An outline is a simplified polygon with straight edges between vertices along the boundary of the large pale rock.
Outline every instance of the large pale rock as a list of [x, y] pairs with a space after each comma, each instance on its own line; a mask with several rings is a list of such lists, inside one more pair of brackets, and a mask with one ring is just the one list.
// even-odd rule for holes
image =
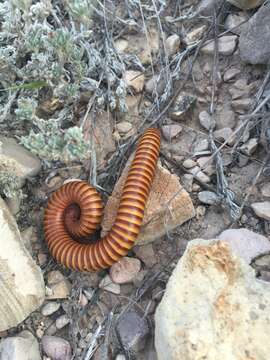
[[41, 356], [40, 354], [38, 342], [37, 340], [30, 331], [25, 330], [16, 336], [3, 339], [0, 343], [0, 360], [41, 360]]
[[39, 172], [41, 168], [41, 163], [39, 159], [21, 145], [16, 142], [15, 139], [0, 136], [0, 170], [10, 172], [14, 174], [20, 179], [20, 184], [22, 187], [27, 177], [35, 176]]
[[178, 263], [168, 283], [165, 294], [157, 309], [155, 316], [156, 325], [155, 336], [155, 344], [159, 360], [179, 360], [183, 359], [188, 360], [202, 359], [213, 360], [232, 360], [246, 359], [269, 360], [270, 344], [268, 340], [270, 328], [269, 314], [270, 310], [270, 286], [266, 283], [260, 281], [255, 278], [254, 270], [241, 259], [233, 255], [228, 244], [218, 240], [204, 241], [206, 240], [197, 239], [190, 242], [183, 256]]
[[[145, 213], [141, 230], [136, 242], [138, 244], [144, 244], [149, 243], [162, 236], [167, 232], [182, 224], [188, 220], [195, 216], [195, 212], [192, 201], [188, 193], [180, 184], [177, 176], [172, 174], [167, 170], [158, 164], [155, 176], [146, 206]], [[104, 217], [102, 223], [102, 235], [109, 231], [114, 222], [118, 208], [124, 184], [126, 179], [130, 164], [132, 159], [130, 159], [127, 164], [120, 178], [115, 187], [113, 192], [106, 205], [104, 213]]]
[[44, 284], [42, 274], [40, 269], [35, 263], [29, 254], [24, 245], [15, 221], [4, 202], [0, 197], [0, 200], [0, 288], [0, 331], [2, 331], [18, 325], [21, 322], [32, 312], [36, 310], [43, 302], [45, 294]]
[[241, 33], [239, 41], [239, 45], [240, 55], [243, 62], [254, 64], [268, 64], [270, 56], [269, 28], [270, 7], [270, 3], [266, 2], [250, 19], [246, 25], [245, 23], [245, 29]]

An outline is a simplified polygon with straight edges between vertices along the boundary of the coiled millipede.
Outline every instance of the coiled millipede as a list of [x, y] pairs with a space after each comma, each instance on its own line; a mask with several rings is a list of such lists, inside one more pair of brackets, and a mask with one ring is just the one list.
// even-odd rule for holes
[[156, 129], [148, 129], [140, 140], [124, 186], [115, 222], [108, 234], [93, 243], [83, 243], [79, 240], [91, 235], [99, 227], [102, 216], [103, 208], [101, 199], [95, 188], [82, 181], [74, 181], [65, 184], [52, 194], [45, 211], [44, 220], [44, 226], [45, 238], [52, 256], [59, 262], [69, 268], [81, 271], [95, 271], [109, 267], [127, 254], [132, 247], [139, 233], [143, 219], [145, 207], [155, 173], [160, 147], [160, 132]]

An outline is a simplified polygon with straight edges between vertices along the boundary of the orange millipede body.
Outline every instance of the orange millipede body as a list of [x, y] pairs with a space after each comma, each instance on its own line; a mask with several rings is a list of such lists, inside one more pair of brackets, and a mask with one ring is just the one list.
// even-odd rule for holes
[[44, 224], [45, 238], [52, 256], [59, 262], [71, 269], [82, 271], [95, 271], [109, 267], [127, 254], [132, 247], [139, 233], [143, 218], [146, 203], [154, 176], [160, 148], [160, 132], [156, 129], [148, 129], [140, 140], [124, 186], [117, 214], [116, 219], [109, 233], [94, 243], [87, 244], [76, 241], [88, 236], [98, 228], [102, 217], [103, 207], [100, 196], [94, 188], [83, 181], [74, 181], [66, 184], [52, 194], [44, 214]]

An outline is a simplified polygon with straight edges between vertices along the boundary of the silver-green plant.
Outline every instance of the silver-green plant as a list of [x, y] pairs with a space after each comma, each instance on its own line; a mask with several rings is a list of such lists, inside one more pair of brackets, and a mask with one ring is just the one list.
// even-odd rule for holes
[[[83, 94], [89, 97], [89, 101], [93, 110], [102, 110], [108, 108], [112, 111], [126, 111], [126, 85], [122, 78], [125, 69], [126, 59], [117, 52], [112, 44], [110, 37], [104, 32], [94, 33], [93, 28], [93, 15], [103, 21], [103, 13], [104, 7], [100, 1], [86, 0], [57, 1], [49, 0], [36, 1], [28, 0], [9, 0], [0, 2], [0, 123], [14, 124], [24, 135], [20, 137], [21, 143], [36, 154], [48, 164], [52, 161], [60, 160], [67, 162], [83, 159], [88, 156], [89, 146], [84, 143], [83, 134], [80, 124], [74, 124], [74, 112]], [[46, 118], [38, 111], [43, 99], [57, 99], [64, 105], [64, 111], [57, 109]], [[142, 66], [136, 58], [137, 66]]]

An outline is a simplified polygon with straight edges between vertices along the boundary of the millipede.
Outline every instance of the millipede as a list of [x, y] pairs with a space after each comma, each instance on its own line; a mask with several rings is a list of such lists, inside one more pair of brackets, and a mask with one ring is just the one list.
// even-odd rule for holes
[[155, 173], [160, 149], [160, 130], [151, 128], [146, 131], [140, 139], [124, 185], [115, 221], [110, 231], [106, 235], [94, 242], [86, 243], [82, 240], [94, 233], [100, 226], [103, 213], [103, 206], [101, 198], [96, 189], [84, 181], [73, 181], [65, 184], [52, 194], [45, 209], [44, 220], [44, 228], [45, 238], [50, 252], [57, 262], [71, 269], [81, 271], [96, 271], [107, 268], [127, 254], [133, 246], [141, 228], [146, 204]]

